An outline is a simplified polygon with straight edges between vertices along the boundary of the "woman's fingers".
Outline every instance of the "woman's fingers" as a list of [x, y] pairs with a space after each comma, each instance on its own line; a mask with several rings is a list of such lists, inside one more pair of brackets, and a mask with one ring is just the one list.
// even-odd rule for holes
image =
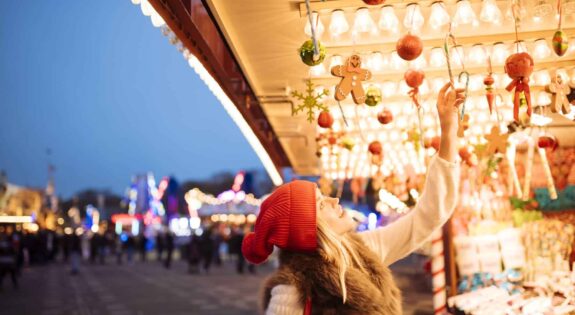
[[447, 94], [448, 89], [451, 87], [451, 83], [448, 82], [441, 88], [438, 94], [438, 103], [441, 104], [442, 104], [445, 99], [445, 98]]

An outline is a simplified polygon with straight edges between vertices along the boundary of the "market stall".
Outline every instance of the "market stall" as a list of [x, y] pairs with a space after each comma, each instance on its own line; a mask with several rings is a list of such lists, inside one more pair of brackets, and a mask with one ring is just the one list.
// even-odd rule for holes
[[[379, 199], [377, 210], [384, 215], [405, 213], [422, 191], [427, 164], [439, 146], [438, 121], [434, 106], [436, 93], [447, 81], [465, 90], [466, 100], [459, 113], [459, 153], [462, 170], [460, 204], [445, 233], [432, 237], [434, 300], [436, 314], [449, 308], [471, 314], [483, 313], [486, 306], [507, 304], [516, 312], [528, 314], [540, 312], [569, 313], [575, 307], [572, 258], [575, 169], [575, 136], [575, 1], [502, 1], [488, 0], [404, 1], [362, 0], [318, 1], [133, 0], [179, 51], [217, 97], [252, 146], [276, 185], [282, 184], [281, 169], [290, 166], [297, 175], [319, 177], [318, 184], [325, 195], [341, 196], [344, 187], [350, 187], [354, 200], [372, 190]], [[491, 303], [477, 303], [470, 307], [466, 301], [478, 301], [478, 294]]]

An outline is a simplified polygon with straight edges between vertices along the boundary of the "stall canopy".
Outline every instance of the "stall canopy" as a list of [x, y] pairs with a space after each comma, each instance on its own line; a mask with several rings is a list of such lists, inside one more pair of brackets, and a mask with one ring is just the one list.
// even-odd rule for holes
[[[571, 135], [575, 110], [569, 108], [565, 113], [551, 113], [552, 95], [544, 90], [559, 74], [566, 85], [575, 86], [575, 3], [564, 0], [562, 26], [570, 47], [562, 58], [553, 51], [552, 38], [559, 26], [555, 1], [385, 1], [384, 5], [368, 6], [361, 0], [310, 1], [309, 8], [317, 39], [325, 47], [326, 57], [321, 65], [309, 67], [301, 61], [298, 50], [311, 34], [307, 7], [304, 1], [150, 0], [141, 6], [150, 4], [165, 22], [165, 31], [189, 58], [189, 62], [221, 101], [256, 151], [276, 184], [282, 183], [277, 176], [277, 168], [291, 166], [299, 175], [323, 175], [331, 180], [388, 175], [393, 171], [425, 172], [425, 156], [433, 153], [430, 143], [439, 130], [434, 106], [437, 90], [449, 80], [444, 47], [449, 30], [456, 40], [450, 41], [447, 49], [456, 84], [466, 85], [457, 81], [457, 75], [465, 69], [469, 74], [465, 121], [468, 125], [461, 142], [473, 145], [486, 142], [483, 136], [489, 133], [494, 125], [504, 127], [513, 120], [513, 93], [504, 89], [511, 81], [504, 72], [505, 59], [512, 53], [526, 51], [533, 57], [535, 65], [530, 82], [532, 102], [535, 108], [531, 123], [544, 126], [566, 146], [575, 145], [575, 138]], [[342, 79], [330, 74], [331, 67], [345, 62], [352, 55], [359, 55], [363, 68], [372, 71], [372, 78], [361, 83], [377, 105], [371, 107], [364, 104], [355, 105], [351, 95], [338, 103], [334, 98], [335, 87]], [[307, 80], [311, 81], [311, 95], [319, 95], [327, 88], [328, 95], [318, 98], [330, 111], [335, 121], [330, 132], [320, 128], [316, 122], [318, 110], [310, 123], [305, 112], [293, 113], [303, 101], [296, 96], [300, 91], [306, 97]], [[423, 53], [416, 59], [409, 62], [399, 58], [396, 48], [397, 40], [409, 33], [419, 36], [423, 42]], [[403, 78], [407, 69], [424, 70], [425, 79], [416, 91], [420, 109], [414, 105], [413, 91]], [[491, 115], [485, 95], [484, 78], [489, 74], [488, 60], [492, 63], [495, 104]], [[374, 163], [368, 152], [368, 146], [374, 139], [381, 142], [385, 153], [379, 163]], [[378, 120], [378, 114], [385, 112], [393, 120], [383, 126]], [[377, 103], [379, 90], [383, 100]], [[513, 10], [512, 3], [518, 3], [517, 10]]]

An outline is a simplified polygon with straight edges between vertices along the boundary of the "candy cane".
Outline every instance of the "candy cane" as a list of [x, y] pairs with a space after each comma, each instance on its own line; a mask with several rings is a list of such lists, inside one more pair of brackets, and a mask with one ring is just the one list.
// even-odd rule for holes
[[547, 185], [550, 197], [551, 200], [555, 200], [558, 198], [556, 189], [554, 185], [554, 182], [546, 155], [546, 152], [544, 148], [538, 148], [538, 152], [540, 156], [545, 174], [547, 181]]
[[523, 189], [523, 200], [527, 200], [529, 197], [530, 187], [531, 185], [532, 173], [534, 154], [534, 149], [535, 147], [533, 139], [529, 136], [528, 143], [528, 149], [527, 153], [526, 164], [525, 179]]
[[443, 238], [442, 230], [440, 229], [432, 233], [431, 254], [431, 260], [432, 284], [433, 294], [434, 314], [441, 314], [445, 311], [446, 305], [445, 261], [444, 257]]
[[522, 198], [522, 191], [517, 172], [515, 165], [516, 149], [515, 143], [511, 143], [507, 151], [507, 157], [512, 178], [515, 190], [518, 198]]
[[[451, 24], [450, 29], [445, 38], [444, 43], [444, 51], [446, 59], [447, 69], [448, 67], [448, 73], [451, 85], [454, 86], [454, 78], [452, 69], [451, 64], [451, 60], [449, 50], [449, 43], [451, 42], [452, 46], [456, 47], [457, 45], [455, 37], [451, 32]], [[469, 81], [469, 73], [465, 70], [465, 66], [463, 62], [462, 56], [459, 56], [462, 66], [463, 71], [458, 74], [458, 79], [461, 83], [461, 78], [464, 77], [466, 78], [465, 84], [464, 95], [464, 101], [461, 106], [460, 121], [462, 121], [464, 117], [465, 111], [465, 107], [468, 93]], [[455, 51], [458, 55], [459, 54], [456, 49]]]

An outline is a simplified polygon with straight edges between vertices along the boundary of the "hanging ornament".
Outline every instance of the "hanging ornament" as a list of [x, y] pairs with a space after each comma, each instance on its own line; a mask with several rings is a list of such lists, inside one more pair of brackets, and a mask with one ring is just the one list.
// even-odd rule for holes
[[366, 98], [362, 83], [362, 82], [370, 79], [372, 75], [369, 70], [361, 68], [361, 59], [359, 55], [352, 55], [346, 61], [345, 65], [337, 65], [331, 68], [331, 75], [343, 78], [336, 87], [334, 98], [338, 101], [344, 100], [351, 91], [355, 104], [361, 104], [365, 102]]
[[396, 50], [399, 56], [406, 61], [410, 61], [415, 59], [421, 55], [423, 48], [423, 43], [420, 37], [408, 33], [397, 41], [396, 46]]
[[301, 59], [303, 63], [309, 66], [315, 66], [321, 64], [324, 60], [326, 56], [326, 51], [325, 47], [321, 42], [317, 41], [319, 52], [316, 56], [314, 43], [311, 38], [303, 43], [299, 50], [299, 54]]
[[420, 129], [415, 126], [412, 127], [412, 128], [408, 130], [407, 134], [408, 136], [407, 141], [413, 143], [414, 147], [418, 153], [421, 147], [421, 136]]
[[557, 5], [557, 11], [559, 15], [558, 27], [556, 32], [554, 34], [552, 40], [552, 46], [555, 53], [560, 57], [564, 55], [567, 51], [569, 47], [569, 42], [567, 34], [562, 30], [562, 13], [563, 9], [561, 0], [558, 0]]
[[539, 148], [546, 149], [550, 149], [554, 151], [558, 148], [559, 144], [557, 139], [553, 136], [549, 136], [545, 135], [544, 136], [540, 136], [538, 139], [538, 143], [537, 144]]
[[504, 154], [506, 151], [507, 143], [508, 137], [509, 139], [509, 134], [502, 134], [498, 126], [493, 126], [490, 134], [483, 136], [488, 142], [486, 150], [486, 155], [491, 156], [498, 152]]
[[494, 99], [495, 97], [493, 85], [494, 83], [494, 79], [492, 75], [492, 71], [491, 60], [492, 59], [488, 58], [488, 71], [489, 71], [488, 75], [484, 78], [483, 82], [485, 86], [486, 93], [486, 97], [489, 109], [490, 114], [492, 114]]
[[393, 118], [393, 115], [391, 111], [387, 109], [383, 109], [379, 114], [378, 112], [377, 118], [380, 123], [384, 125], [389, 123], [392, 122]]
[[519, 115], [519, 110], [522, 105], [527, 107], [526, 113], [529, 118], [532, 112], [531, 98], [529, 84], [529, 77], [532, 73], [534, 68], [534, 62], [532, 57], [526, 52], [522, 52], [513, 54], [507, 58], [504, 69], [507, 74], [512, 80], [510, 84], [506, 88], [507, 91], [515, 90], [514, 95], [514, 119], [516, 122], [520, 122]]
[[379, 141], [375, 140], [377, 141], [373, 141], [369, 144], [368, 149], [369, 152], [374, 155], [381, 155], [382, 151], [382, 145]]
[[440, 143], [440, 139], [442, 139], [438, 136], [433, 136], [435, 137], [425, 137], [424, 140], [424, 148], [427, 149], [432, 148], [436, 150], [437, 152], [439, 149]]
[[292, 91], [291, 95], [299, 100], [303, 101], [303, 103], [299, 105], [292, 110], [292, 117], [300, 112], [307, 111], [307, 120], [311, 123], [314, 119], [314, 110], [316, 109], [324, 111], [328, 111], [328, 108], [324, 104], [320, 102], [320, 99], [329, 94], [329, 90], [325, 89], [320, 93], [314, 93], [314, 86], [311, 80], [306, 80], [306, 86], [307, 86], [305, 95], [298, 91]]
[[451, 85], [453, 87], [455, 86], [455, 82], [451, 64], [450, 47], [450, 42], [461, 64], [462, 70], [457, 77], [460, 83], [461, 82], [465, 79], [464, 86], [464, 101], [461, 107], [460, 120], [464, 119], [465, 112], [465, 108], [468, 92], [470, 77], [469, 72], [465, 71], [465, 66], [463, 62], [463, 57], [460, 52], [456, 47], [458, 47], [455, 36], [452, 34], [451, 30], [452, 24], [450, 24], [450, 28], [444, 40], [444, 45], [443, 45], [446, 62], [448, 70], [448, 74]]
[[473, 154], [475, 153], [470, 152], [468, 147], [461, 147], [458, 152], [460, 157], [464, 163], [466, 163], [469, 167], [475, 166], [478, 164], [478, 160], [477, 155]]
[[458, 127], [457, 136], [462, 138], [463, 136], [464, 138], [464, 131], [468, 129], [469, 127], [469, 122], [470, 118], [469, 114], [465, 114], [463, 120], [460, 121]]
[[404, 77], [407, 85], [412, 88], [408, 94], [411, 98], [416, 107], [420, 107], [418, 96], [419, 96], [419, 87], [423, 82], [425, 75], [422, 70], [409, 69], [405, 72]]
[[331, 128], [334, 122], [334, 119], [330, 112], [323, 110], [318, 117], [318, 125], [322, 128]]
[[351, 138], [347, 137], [343, 137], [345, 138], [342, 138], [341, 145], [344, 149], [351, 151], [355, 145], [355, 141]]
[[551, 81], [546, 87], [547, 92], [552, 94], [551, 111], [554, 113], [559, 113], [568, 114], [570, 111], [570, 105], [569, 101], [567, 97], [570, 94], [571, 90], [568, 84], [564, 83], [561, 75], [556, 74]]
[[382, 94], [381, 89], [374, 85], [370, 85], [367, 90], [366, 93], [366, 97], [365, 104], [372, 107], [378, 105], [382, 100]]
[[365, 4], [370, 5], [380, 5], [386, 2], [384, 1], [386, 0], [362, 0]]

